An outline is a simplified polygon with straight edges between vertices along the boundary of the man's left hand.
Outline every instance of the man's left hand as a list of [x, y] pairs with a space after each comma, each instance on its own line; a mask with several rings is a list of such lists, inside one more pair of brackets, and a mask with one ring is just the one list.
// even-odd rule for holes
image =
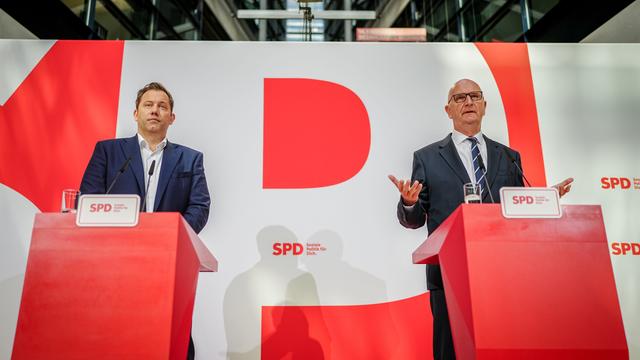
[[557, 189], [559, 193], [559, 196], [562, 197], [569, 192], [570, 192], [571, 186], [571, 185], [574, 180], [573, 178], [568, 178], [563, 181], [555, 185], [552, 186]]

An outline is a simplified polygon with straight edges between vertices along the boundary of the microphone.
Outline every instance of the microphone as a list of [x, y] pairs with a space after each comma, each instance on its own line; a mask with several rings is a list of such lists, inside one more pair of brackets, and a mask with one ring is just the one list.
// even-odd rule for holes
[[490, 186], [488, 182], [486, 170], [482, 157], [479, 154], [478, 159], [479, 166], [484, 175], [485, 184], [486, 184], [489, 195], [492, 203], [495, 203], [495, 201], [492, 195]]
[[149, 177], [145, 191], [145, 196], [143, 200], [142, 206], [142, 210], [145, 211], [146, 211], [146, 202], [148, 195], [148, 191], [150, 184], [152, 175], [153, 175], [155, 167], [156, 161], [157, 160], [153, 160], [149, 169], [148, 173]]
[[515, 166], [525, 181], [528, 186], [531, 187], [531, 185], [530, 183], [524, 174], [523, 170], [520, 167], [517, 163], [516, 159], [508, 152], [506, 148], [502, 148], [509, 159]]
[[109, 186], [105, 194], [109, 194], [111, 190], [119, 178], [127, 169], [131, 161], [132, 157], [130, 155], [125, 162], [119, 170], [117, 174], [112, 181]]

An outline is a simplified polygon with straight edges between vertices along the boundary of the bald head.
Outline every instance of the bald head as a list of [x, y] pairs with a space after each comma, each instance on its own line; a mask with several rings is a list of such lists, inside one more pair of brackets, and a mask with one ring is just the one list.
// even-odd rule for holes
[[466, 88], [476, 88], [476, 89], [481, 91], [481, 89], [479, 85], [474, 81], [469, 79], [461, 79], [457, 81], [456, 81], [449, 90], [448, 93], [447, 100], [447, 104], [450, 100], [452, 95], [458, 93], [458, 89], [463, 87]]

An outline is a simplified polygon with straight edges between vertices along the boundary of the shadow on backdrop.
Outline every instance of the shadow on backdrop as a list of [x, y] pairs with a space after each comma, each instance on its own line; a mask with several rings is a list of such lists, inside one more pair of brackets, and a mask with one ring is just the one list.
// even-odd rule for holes
[[[227, 358], [232, 360], [257, 359], [302, 359], [324, 360], [323, 351], [318, 340], [314, 338], [314, 332], [309, 330], [309, 323], [305, 313], [294, 306], [299, 305], [317, 305], [319, 301], [314, 278], [308, 273], [298, 268], [298, 256], [288, 255], [274, 255], [273, 247], [274, 243], [298, 243], [297, 238], [293, 232], [284, 226], [274, 225], [263, 228], [256, 237], [260, 260], [246, 271], [241, 273], [232, 280], [225, 293], [223, 306], [224, 316], [224, 325], [227, 342]], [[279, 310], [263, 312], [263, 307]], [[324, 342], [327, 342], [328, 333], [324, 331]], [[288, 330], [292, 328], [297, 329], [294, 335]], [[267, 347], [261, 346], [263, 340]], [[285, 341], [288, 336], [293, 337]]]

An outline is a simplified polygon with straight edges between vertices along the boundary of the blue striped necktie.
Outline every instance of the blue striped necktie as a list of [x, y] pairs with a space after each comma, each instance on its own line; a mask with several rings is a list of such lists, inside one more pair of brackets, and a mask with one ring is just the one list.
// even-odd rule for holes
[[471, 151], [473, 166], [475, 177], [475, 182], [480, 188], [480, 195], [482, 199], [484, 187], [484, 179], [485, 173], [480, 167], [480, 163], [479, 159], [481, 155], [479, 150], [478, 141], [475, 137], [470, 137], [466, 139], [472, 143], [471, 147]]

